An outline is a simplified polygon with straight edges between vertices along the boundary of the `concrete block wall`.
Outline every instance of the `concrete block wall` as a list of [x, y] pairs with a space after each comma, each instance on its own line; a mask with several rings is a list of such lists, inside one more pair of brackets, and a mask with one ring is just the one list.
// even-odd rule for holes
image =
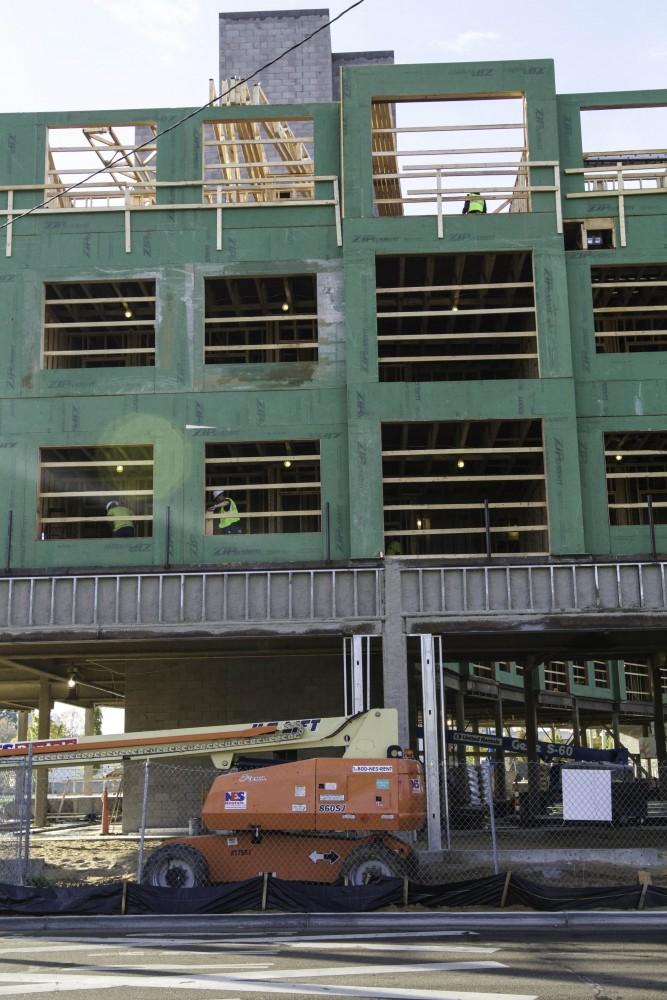
[[[311, 660], [299, 654], [245, 656], [209, 662], [193, 660], [188, 667], [159, 661], [127, 667], [126, 731], [174, 729], [247, 722], [334, 716], [343, 714], [343, 699], [341, 654], [338, 650], [329, 654], [320, 652]], [[150, 763], [147, 826], [154, 829], [187, 828], [189, 819], [199, 817], [203, 798], [210, 783], [210, 757], [154, 761]], [[143, 794], [143, 764], [133, 762], [124, 769], [123, 830], [129, 832], [139, 829]]]
[[210, 660], [193, 660], [185, 667], [180, 663], [152, 661], [138, 665], [128, 665], [127, 673], [125, 730], [130, 732], [240, 723], [245, 722], [340, 715], [343, 708], [341, 650], [337, 649], [329, 653], [320, 651], [311, 659], [303, 655], [283, 654], [269, 651], [266, 655], [242, 655]]
[[393, 50], [368, 51], [332, 53], [332, 92], [334, 101], [340, 101], [340, 72], [342, 67], [349, 66], [358, 66], [394, 64], [395, 59]]
[[[245, 13], [220, 14], [220, 80], [233, 76], [244, 78], [329, 21], [329, 11], [325, 9], [288, 11], [260, 11]], [[330, 31], [327, 27], [305, 44], [249, 82], [260, 82], [271, 104], [281, 104], [332, 101], [332, 61]]]

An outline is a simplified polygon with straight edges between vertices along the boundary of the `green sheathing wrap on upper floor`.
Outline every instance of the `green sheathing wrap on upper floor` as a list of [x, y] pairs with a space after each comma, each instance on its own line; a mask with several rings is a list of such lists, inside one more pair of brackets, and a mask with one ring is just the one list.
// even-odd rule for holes
[[[558, 95], [558, 122], [564, 217], [574, 219], [611, 218], [614, 225], [616, 246], [614, 250], [572, 251], [565, 253], [569, 302], [569, 323], [576, 391], [586, 550], [595, 554], [626, 555], [646, 554], [652, 550], [649, 526], [609, 526], [605, 476], [604, 433], [667, 430], [667, 351], [656, 350], [631, 353], [596, 353], [591, 270], [593, 266], [667, 263], [667, 192], [640, 196], [626, 195], [624, 199], [626, 246], [620, 246], [619, 200], [615, 192], [603, 197], [568, 199], [567, 194], [584, 192], [583, 175], [564, 172], [583, 166], [581, 110], [667, 107], [667, 90]], [[656, 528], [657, 550], [667, 551], [667, 526], [658, 524]], [[650, 145], [664, 149], [665, 142], [657, 136]]]
[[[316, 176], [340, 177], [344, 210], [342, 247], [338, 243], [333, 206], [306, 203], [223, 208], [220, 232], [215, 208], [169, 208], [202, 202], [200, 188], [188, 185], [158, 188], [157, 209], [132, 211], [130, 252], [126, 252], [124, 212], [37, 213], [14, 222], [10, 255], [0, 257], [0, 536], [12, 511], [12, 567], [16, 569], [266, 563], [377, 558], [384, 551], [381, 423], [527, 419], [542, 421], [550, 546], [553, 555], [640, 555], [651, 551], [647, 528], [609, 528], [604, 468], [603, 432], [640, 429], [667, 430], [667, 352], [596, 355], [590, 269], [595, 263], [651, 263], [667, 261], [667, 194], [625, 199], [627, 246], [597, 251], [565, 251], [554, 191], [534, 193], [530, 212], [445, 217], [443, 239], [437, 237], [435, 216], [378, 217], [374, 214], [371, 147], [372, 99], [524, 97], [529, 161], [559, 162], [564, 218], [613, 218], [618, 232], [618, 197], [567, 199], [566, 194], [584, 191], [582, 176], [562, 172], [582, 165], [580, 108], [667, 104], [667, 92], [556, 96], [550, 60], [437, 65], [345, 67], [342, 109], [336, 104], [214, 108], [197, 115], [158, 139], [157, 181], [178, 184], [202, 179], [202, 122], [270, 116], [278, 120], [313, 117]], [[488, 253], [530, 251], [534, 275], [539, 377], [478, 381], [379, 382], [375, 266], [377, 255]], [[39, 448], [116, 443], [154, 445], [154, 521], [152, 538], [39, 541], [36, 534]], [[320, 441], [322, 531], [206, 537], [203, 528], [205, 442], [304, 440]], [[154, 367], [42, 369], [40, 360], [45, 283], [110, 279], [146, 278], [156, 282], [156, 354]], [[204, 281], [209, 278], [298, 274], [316, 276], [319, 344], [317, 362], [204, 364]], [[14, 185], [14, 210], [27, 210], [42, 194], [19, 186], [44, 184], [47, 128], [154, 122], [159, 131], [177, 122], [189, 109], [139, 110], [0, 116], [0, 187]], [[552, 167], [533, 168], [532, 184], [554, 185]], [[667, 526], [657, 526], [658, 548], [667, 551]], [[332, 186], [317, 184], [316, 198], [331, 198]], [[7, 193], [0, 189], [0, 208], [7, 208]]]
[[[551, 551], [555, 554], [576, 554], [584, 551], [573, 372], [568, 323], [568, 288], [562, 237], [557, 231], [555, 195], [543, 192], [533, 196], [533, 212], [479, 216], [445, 215], [444, 238], [438, 239], [434, 216], [374, 217], [371, 158], [371, 104], [373, 100], [418, 99], [424, 95], [475, 99], [497, 94], [525, 96], [529, 157], [535, 161], [557, 161], [558, 152], [553, 64], [547, 61], [407, 66], [343, 69], [343, 125], [349, 453], [355, 465], [355, 478], [368, 502], [351, 511], [351, 548], [370, 558], [382, 550], [382, 469], [380, 427], [382, 422], [534, 418], [542, 421], [545, 456]], [[532, 251], [536, 303], [540, 378], [453, 382], [378, 383], [375, 259], [378, 254], [447, 254], [502, 251], [507, 249]], [[540, 167], [533, 172], [533, 184], [553, 184], [553, 169]]]
[[[448, 99], [525, 98], [528, 147], [532, 161], [558, 161], [558, 136], [556, 124], [556, 100], [553, 62], [548, 60], [476, 63], [427, 64], [398, 66], [342, 67], [344, 187], [345, 217], [372, 219], [373, 205], [371, 129], [371, 105], [375, 99], [390, 103], [405, 99], [410, 101]], [[554, 196], [546, 193], [534, 196], [533, 212], [554, 212]], [[553, 182], [553, 170], [547, 167], [536, 169], [533, 180], [536, 184]]]
[[[344, 393], [340, 390], [315, 390], [287, 394], [280, 391], [258, 393], [145, 395], [4, 401], [0, 415], [4, 511], [13, 510], [12, 566], [29, 568], [120, 567], [276, 562], [326, 559], [328, 546], [333, 559], [347, 558], [348, 483], [341, 471], [347, 469], [347, 450], [344, 420]], [[294, 438], [319, 440], [323, 504], [329, 504], [330, 538], [323, 532], [204, 537], [204, 456], [206, 441], [283, 441]], [[147, 538], [39, 541], [36, 534], [38, 448], [64, 445], [72, 447], [99, 444], [153, 444], [154, 476], [153, 537]], [[104, 501], [101, 497], [99, 514], [103, 514]], [[167, 520], [170, 544], [167, 552]]]

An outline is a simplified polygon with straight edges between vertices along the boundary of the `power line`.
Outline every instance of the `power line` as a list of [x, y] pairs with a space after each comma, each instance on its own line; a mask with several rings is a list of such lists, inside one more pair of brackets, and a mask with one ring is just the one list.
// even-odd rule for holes
[[[237, 87], [248, 82], [311, 40], [314, 36], [334, 24], [349, 12], [362, 4], [366, 0], [357, 0], [337, 15], [302, 39], [282, 52], [273, 59], [258, 68], [242, 79], [235, 82], [233, 86], [165, 128], [134, 148], [134, 154], [146, 147], [155, 143], [158, 139], [174, 130], [232, 92]], [[79, 181], [62, 190], [25, 211], [14, 216], [12, 220], [0, 225], [0, 231], [19, 221], [83, 185], [100, 174], [105, 173], [117, 163], [126, 158], [124, 152], [118, 154], [103, 166], [92, 172]]]

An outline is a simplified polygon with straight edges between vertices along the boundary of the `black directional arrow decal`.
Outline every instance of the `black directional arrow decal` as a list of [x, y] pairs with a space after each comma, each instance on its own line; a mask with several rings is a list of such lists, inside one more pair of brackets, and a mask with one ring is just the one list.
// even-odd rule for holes
[[321, 853], [314, 851], [308, 856], [313, 863], [320, 861], [327, 861], [331, 864], [333, 864], [340, 859], [340, 855], [332, 850], [325, 853]]

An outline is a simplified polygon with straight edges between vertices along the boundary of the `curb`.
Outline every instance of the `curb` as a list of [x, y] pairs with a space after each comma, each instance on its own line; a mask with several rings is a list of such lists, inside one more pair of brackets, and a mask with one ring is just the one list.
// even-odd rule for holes
[[170, 932], [194, 937], [202, 933], [238, 935], [269, 934], [280, 936], [292, 934], [362, 930], [381, 932], [388, 931], [486, 930], [576, 928], [593, 931], [603, 927], [621, 927], [626, 931], [649, 929], [667, 929], [667, 911], [606, 911], [585, 911], [536, 912], [394, 913], [389, 914], [329, 913], [224, 914], [179, 914], [163, 915], [11, 917], [6, 926], [6, 934], [46, 932], [56, 935], [116, 936]]

